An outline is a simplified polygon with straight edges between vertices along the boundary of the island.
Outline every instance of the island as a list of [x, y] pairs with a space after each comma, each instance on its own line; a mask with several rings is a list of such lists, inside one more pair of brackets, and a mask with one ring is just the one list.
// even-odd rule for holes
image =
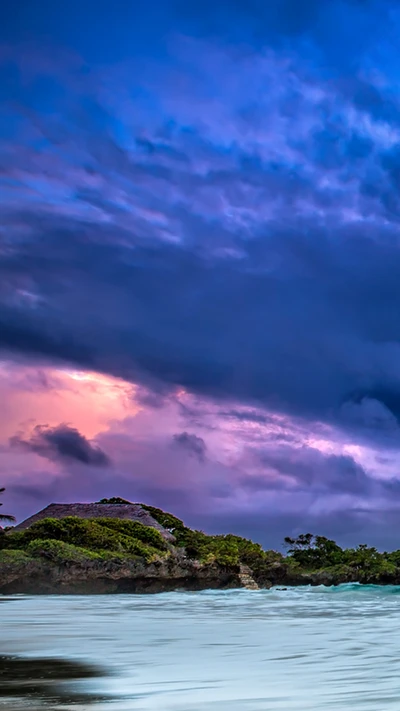
[[354, 582], [366, 584], [400, 584], [400, 551], [382, 553], [366, 545], [347, 550], [325, 537], [307, 534], [285, 539], [286, 554], [272, 550], [264, 550], [260, 544], [233, 534], [211, 535], [189, 528], [179, 518], [158, 508], [114, 497], [89, 504], [52, 504], [20, 524], [0, 530], [0, 594], [83, 594], [152, 593], [185, 590], [244, 588], [256, 591], [274, 586], [285, 587], [301, 585], [335, 585]]

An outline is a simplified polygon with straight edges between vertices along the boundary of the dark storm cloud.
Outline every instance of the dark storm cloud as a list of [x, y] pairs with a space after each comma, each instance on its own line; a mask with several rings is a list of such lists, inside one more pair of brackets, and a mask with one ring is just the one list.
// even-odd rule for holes
[[222, 410], [218, 413], [221, 417], [225, 417], [229, 419], [235, 419], [241, 422], [253, 422], [261, 424], [265, 424], [271, 421], [273, 419], [266, 415], [252, 411], [244, 410], [230, 409], [232, 410]]
[[99, 467], [109, 466], [110, 462], [109, 458], [100, 448], [93, 444], [75, 428], [65, 424], [61, 424], [55, 427], [51, 427], [44, 425], [39, 425], [35, 427], [31, 436], [27, 439], [17, 434], [11, 438], [10, 444], [15, 447], [38, 454], [51, 460], [57, 460], [62, 462], [73, 461], [90, 466]]
[[[266, 474], [257, 478], [249, 477], [242, 481], [245, 486], [255, 489], [267, 489], [269, 484], [278, 488], [305, 490], [311, 490], [315, 492], [341, 495], [368, 496], [376, 489], [376, 482], [368, 476], [362, 467], [350, 456], [338, 455], [326, 455], [316, 449], [308, 447], [295, 448], [283, 445], [276, 448], [272, 447], [260, 454], [260, 461]], [[279, 478], [274, 480], [267, 474], [271, 471], [277, 473]]]
[[173, 435], [173, 441], [176, 446], [178, 446], [194, 456], [201, 462], [204, 462], [207, 448], [205, 443], [203, 439], [195, 434], [189, 433], [185, 431], [181, 433]]
[[172, 398], [171, 388], [164, 387], [162, 383], [152, 383], [152, 387], [144, 385], [140, 385], [135, 388], [134, 397], [136, 403], [148, 408], [159, 409], [164, 407], [169, 397]]
[[[71, 233], [60, 235], [50, 221], [40, 235], [1, 260], [2, 273], [25, 272], [40, 286], [43, 302], [31, 311], [6, 301], [0, 308], [2, 347], [33, 355], [63, 360], [145, 382], [151, 377], [169, 386], [182, 385], [199, 393], [252, 400], [301, 416], [319, 418], [340, 418], [343, 402], [354, 400], [353, 392], [371, 394], [390, 408], [396, 408], [396, 393], [400, 386], [398, 327], [400, 254], [394, 233], [390, 241], [365, 232], [362, 238], [337, 224], [334, 240], [311, 227], [307, 235], [271, 231], [265, 249], [260, 243], [254, 259], [250, 248], [245, 260], [209, 260], [184, 248], [159, 243], [157, 250], [138, 247], [128, 256], [123, 249], [101, 242], [102, 229], [94, 231], [71, 225]], [[275, 266], [268, 268], [272, 252]], [[109, 239], [119, 234], [115, 229]]]
[[[398, 315], [400, 311], [400, 255], [398, 233], [398, 103], [390, 83], [375, 78], [361, 52], [350, 82], [341, 61], [354, 59], [361, 47], [376, 51], [390, 2], [264, 3], [252, 2], [173, 4], [169, 22], [186, 36], [175, 38], [168, 62], [155, 53], [150, 63], [106, 64], [92, 73], [75, 55], [59, 52], [55, 59], [36, 50], [31, 55], [4, 49], [7, 60], [19, 69], [10, 76], [19, 102], [6, 104], [3, 152], [5, 246], [0, 251], [0, 348], [39, 359], [55, 360], [116, 375], [139, 383], [138, 400], [157, 408], [178, 385], [199, 394], [262, 405], [292, 415], [336, 423], [347, 428], [367, 428], [372, 438], [382, 436], [382, 421], [396, 417], [400, 383]], [[42, 76], [64, 87], [60, 95], [39, 91]], [[255, 39], [251, 51], [238, 51], [234, 43], [245, 37]], [[321, 51], [337, 73], [326, 77]], [[356, 37], [346, 34], [353, 25], [363, 30]], [[342, 33], [331, 40], [333, 21]], [[7, 83], [4, 97], [13, 98]], [[307, 45], [307, 63], [300, 50]], [[256, 17], [260, 35], [253, 33]]]

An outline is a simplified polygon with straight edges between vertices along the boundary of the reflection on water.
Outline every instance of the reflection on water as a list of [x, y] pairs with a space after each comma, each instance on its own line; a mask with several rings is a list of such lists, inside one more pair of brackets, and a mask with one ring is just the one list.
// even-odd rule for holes
[[400, 707], [400, 657], [398, 653], [400, 625], [400, 588], [349, 585], [336, 588], [298, 588], [250, 592], [245, 590], [127, 596], [23, 597], [0, 598], [0, 710], [9, 711], [185, 711], [319, 711], [328, 707], [333, 711], [346, 711], [353, 706], [360, 711], [397, 711]]
[[102, 676], [100, 670], [88, 664], [58, 659], [26, 658], [6, 656], [0, 656], [0, 704], [10, 710], [36, 709], [55, 708], [66, 705], [79, 704], [87, 708], [94, 703], [104, 699], [93, 694], [82, 692], [74, 688], [73, 683], [85, 679]]

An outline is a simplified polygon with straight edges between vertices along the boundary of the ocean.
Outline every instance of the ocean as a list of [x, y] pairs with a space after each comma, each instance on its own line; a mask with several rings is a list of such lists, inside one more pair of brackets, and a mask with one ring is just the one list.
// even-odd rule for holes
[[[154, 595], [13, 597], [0, 599], [0, 708], [9, 711], [28, 709], [63, 709], [106, 711], [319, 711], [326, 709], [333, 711], [382, 711], [400, 709], [400, 587], [343, 585], [335, 588], [310, 587], [256, 591], [239, 590], [171, 593]], [[35, 665], [34, 677], [45, 659], [74, 661], [84, 677], [86, 665], [95, 665], [96, 676], [57, 684], [53, 677], [41, 687], [34, 678], [13, 677], [19, 658]]]

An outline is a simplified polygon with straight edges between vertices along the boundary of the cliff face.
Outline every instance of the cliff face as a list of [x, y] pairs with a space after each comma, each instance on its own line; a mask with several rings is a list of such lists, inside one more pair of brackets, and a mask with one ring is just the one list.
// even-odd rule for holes
[[[286, 564], [275, 563], [269, 566], [262, 573], [250, 570], [244, 575], [241, 566], [223, 565], [217, 563], [203, 564], [194, 560], [170, 557], [166, 560], [147, 564], [143, 561], [86, 561], [78, 563], [56, 563], [40, 559], [34, 560], [2, 562], [0, 566], [0, 594], [117, 594], [156, 593], [180, 590], [194, 591], [208, 589], [220, 589], [247, 588], [253, 590], [278, 586], [285, 587], [307, 585], [337, 585], [343, 583], [358, 582], [380, 584], [400, 584], [400, 576], [386, 580], [372, 576], [361, 580], [359, 575], [353, 572], [339, 574], [329, 571], [319, 571], [311, 573], [291, 571]], [[252, 582], [247, 584], [250, 573]]]
[[203, 564], [193, 560], [179, 560], [170, 558], [167, 560], [148, 564], [135, 561], [90, 561], [68, 564], [57, 564], [42, 560], [32, 560], [28, 562], [16, 562], [2, 563], [0, 567], [0, 594], [79, 594], [154, 593], [181, 590], [224, 589], [242, 587], [239, 566], [223, 566], [216, 564]]
[[[321, 571], [313, 573], [293, 572], [284, 564], [276, 563], [269, 566], [261, 573], [248, 569], [244, 575], [241, 566], [214, 563], [206, 564], [182, 557], [172, 558], [147, 564], [143, 561], [121, 560], [99, 561], [86, 561], [78, 563], [56, 563], [40, 559], [34, 560], [2, 562], [0, 566], [0, 594], [118, 594], [155, 593], [182, 590], [192, 591], [208, 589], [229, 589], [246, 587], [253, 590], [260, 588], [268, 589], [272, 586], [315, 585], [335, 585], [348, 582], [360, 582], [355, 574], [340, 575], [327, 571]], [[400, 579], [387, 581], [371, 579], [361, 582], [400, 584]], [[252, 582], [247, 584], [250, 573]]]

